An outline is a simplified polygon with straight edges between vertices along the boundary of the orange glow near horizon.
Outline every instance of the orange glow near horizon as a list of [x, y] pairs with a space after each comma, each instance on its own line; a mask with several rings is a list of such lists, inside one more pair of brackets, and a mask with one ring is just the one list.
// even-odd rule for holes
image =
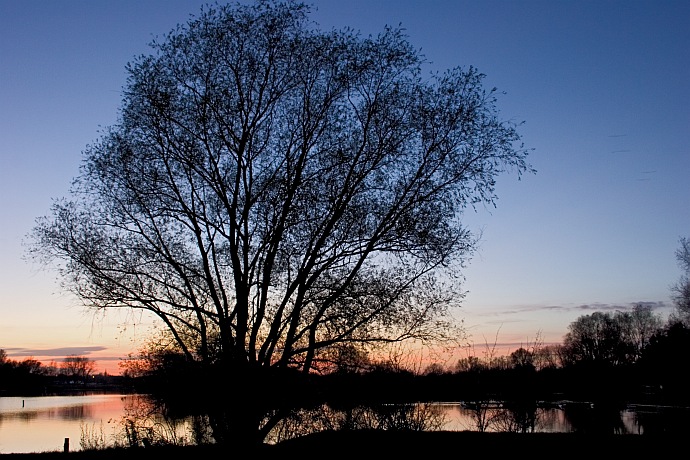
[[[471, 357], [476, 357], [483, 361], [489, 361], [493, 358], [508, 356], [521, 347], [531, 349], [530, 344], [514, 342], [499, 342], [490, 345], [484, 344], [470, 344], [450, 350], [421, 349], [414, 347], [410, 349], [400, 349], [390, 355], [370, 356], [371, 360], [377, 362], [393, 361], [400, 365], [401, 367], [417, 373], [422, 373], [430, 364], [438, 364], [448, 371], [452, 371], [460, 359]], [[114, 376], [123, 374], [124, 370], [121, 365], [135, 350], [130, 350], [125, 353], [113, 353], [113, 349], [106, 349], [95, 353], [90, 353], [82, 355], [95, 362], [94, 375], [105, 374]], [[14, 361], [20, 362], [30, 359], [38, 361], [45, 367], [53, 366], [60, 367], [63, 363], [66, 356], [34, 355], [36, 356], [13, 355], [11, 351], [7, 351], [7, 358]], [[541, 342], [540, 346], [561, 344], [557, 341]]]
[[[105, 359], [99, 359], [99, 356], [83, 355], [94, 362], [95, 362], [94, 374], [121, 375], [122, 371], [120, 364], [127, 356], [118, 357], [105, 357]], [[10, 353], [7, 353], [7, 359], [21, 363], [22, 362], [28, 360], [35, 360], [41, 363], [42, 367], [48, 367], [53, 366], [60, 367], [63, 363], [66, 357], [46, 356], [14, 356]]]

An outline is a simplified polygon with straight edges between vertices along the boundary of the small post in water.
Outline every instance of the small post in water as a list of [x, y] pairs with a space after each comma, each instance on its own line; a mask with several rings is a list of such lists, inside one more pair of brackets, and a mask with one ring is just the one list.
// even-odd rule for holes
[[69, 453], [69, 438], [64, 438], [64, 453]]

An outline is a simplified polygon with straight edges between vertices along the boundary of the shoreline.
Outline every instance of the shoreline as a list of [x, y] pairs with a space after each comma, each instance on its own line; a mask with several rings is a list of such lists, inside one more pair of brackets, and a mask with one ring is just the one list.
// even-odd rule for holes
[[[670, 433], [653, 435], [577, 433], [512, 433], [461, 431], [430, 431], [352, 430], [348, 431], [325, 431], [285, 441], [278, 444], [257, 446], [252, 452], [241, 452], [243, 456], [250, 455], [255, 459], [280, 459], [296, 455], [308, 458], [335, 455], [340, 458], [380, 458], [384, 455], [405, 458], [420, 456], [424, 457], [454, 453], [465, 455], [514, 455], [518, 453], [533, 455], [540, 453], [578, 455], [629, 455], [633, 458], [676, 452], [686, 446], [686, 434]], [[231, 446], [206, 445], [202, 446], [169, 446], [126, 448], [109, 448], [98, 450], [63, 452], [11, 453], [0, 454], [3, 459], [32, 460], [55, 460], [69, 457], [73, 460], [110, 460], [120, 458], [131, 460], [140, 460], [162, 457], [197, 457], [206, 460], [226, 459], [229, 455], [241, 453], [234, 452]]]

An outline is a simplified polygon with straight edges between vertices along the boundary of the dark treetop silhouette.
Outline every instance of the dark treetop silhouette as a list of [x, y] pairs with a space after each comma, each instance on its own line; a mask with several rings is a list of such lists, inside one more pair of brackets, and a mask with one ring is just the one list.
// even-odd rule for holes
[[349, 29], [322, 32], [308, 20], [309, 8], [301, 3], [263, 1], [248, 5], [211, 6], [152, 45], [154, 52], [131, 61], [118, 122], [85, 150], [83, 165], [69, 198], [55, 202], [51, 215], [38, 221], [33, 234], [33, 255], [55, 264], [66, 286], [89, 307], [142, 309], [156, 314], [191, 367], [197, 386], [188, 388], [188, 396], [213, 409], [211, 423], [216, 442], [260, 442], [298, 396], [275, 379], [322, 369], [340, 344], [368, 348], [409, 340], [428, 342], [455, 337], [458, 330], [450, 309], [461, 302], [460, 270], [475, 246], [475, 237], [461, 223], [462, 211], [478, 203], [494, 204], [495, 180], [502, 172], [532, 172], [515, 125], [498, 119], [495, 90], [483, 90], [483, 75], [471, 66], [422, 77], [423, 60], [399, 29], [387, 28], [377, 37], [362, 37]]

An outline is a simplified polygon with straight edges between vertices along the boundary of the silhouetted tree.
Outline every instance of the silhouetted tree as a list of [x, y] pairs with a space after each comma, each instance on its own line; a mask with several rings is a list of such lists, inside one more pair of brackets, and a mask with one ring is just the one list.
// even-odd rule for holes
[[680, 278], [672, 287], [673, 299], [678, 319], [690, 325], [690, 239], [686, 238], [680, 238], [680, 246], [676, 252], [676, 259], [683, 272]]
[[63, 359], [62, 367], [66, 375], [78, 380], [83, 383], [86, 383], [89, 377], [93, 375], [96, 367], [96, 362], [87, 357], [75, 355], [71, 355]]
[[7, 395], [22, 395], [43, 394], [46, 386], [48, 383], [46, 378], [47, 374], [41, 363], [33, 358], [26, 358], [21, 361], [17, 361], [9, 358], [4, 350], [0, 348], [0, 393]]
[[630, 312], [618, 311], [613, 314], [609, 313], [597, 312], [580, 317], [569, 325], [569, 331], [565, 337], [561, 352], [564, 363], [570, 365], [578, 363], [595, 363], [615, 366], [635, 363], [653, 335], [662, 328], [663, 322], [659, 315], [654, 314], [651, 306], [643, 304], [636, 304]]
[[42, 375], [44, 374], [44, 370], [41, 362], [35, 359], [31, 358], [27, 358], [17, 363], [16, 367], [24, 372], [28, 373], [26, 374]]
[[663, 321], [659, 315], [654, 314], [651, 306], [643, 304], [635, 304], [631, 312], [616, 312], [614, 319], [620, 324], [621, 330], [621, 341], [625, 344], [625, 348], [629, 350], [630, 354], [627, 361], [633, 363], [639, 359], [644, 349], [648, 344], [652, 336], [661, 330], [663, 325]]
[[616, 410], [616, 404], [621, 404], [639, 393], [640, 379], [639, 371], [640, 367], [635, 365], [640, 359], [655, 333], [661, 330], [662, 323], [660, 317], [654, 314], [649, 305], [637, 304], [630, 312], [618, 311], [614, 314], [597, 312], [580, 317], [570, 325], [561, 348], [562, 361], [566, 369], [565, 375], [560, 376], [560, 386], [578, 398], [595, 399], [601, 404], [610, 402]]
[[474, 356], [469, 356], [465, 358], [460, 358], [457, 362], [455, 366], [455, 372], [464, 372], [479, 371], [484, 369], [488, 366], [478, 357]]
[[42, 367], [42, 371], [44, 375], [52, 377], [56, 377], [59, 375], [61, 366], [54, 360], [51, 360], [47, 365], [43, 365]]
[[589, 315], [582, 315], [568, 326], [569, 331], [564, 338], [564, 345], [572, 362], [616, 364], [620, 357], [618, 350], [621, 340], [621, 333], [620, 326], [609, 313], [595, 312]]
[[425, 367], [423, 373], [423, 375], [429, 376], [430, 375], [434, 375], [436, 376], [443, 375], [445, 372], [443, 365], [439, 363], [431, 363]]
[[539, 347], [534, 353], [533, 360], [536, 370], [550, 369], [554, 369], [562, 367], [563, 363], [561, 359], [561, 354], [560, 349], [562, 345], [559, 344], [555, 345], [547, 345]]
[[655, 390], [656, 397], [661, 399], [659, 403], [665, 404], [682, 402], [687, 404], [690, 400], [690, 393], [687, 386], [687, 376], [690, 369], [690, 355], [688, 351], [690, 347], [690, 328], [683, 321], [671, 321], [665, 328], [654, 335], [645, 349], [640, 360], [640, 366], [643, 372], [643, 383]]
[[609, 313], [597, 312], [579, 317], [568, 326], [569, 331], [564, 339], [562, 354], [565, 363], [570, 365], [578, 363], [586, 363], [600, 365], [616, 366], [634, 363], [651, 337], [662, 325], [661, 319], [652, 313], [651, 307], [637, 304], [631, 312], [617, 312], [613, 315]]
[[332, 372], [339, 373], [355, 373], [362, 372], [368, 369], [371, 364], [368, 354], [362, 349], [351, 344], [344, 343], [331, 348], [329, 352], [324, 354], [324, 360], [332, 362]]
[[130, 63], [119, 120], [84, 152], [84, 162], [70, 200], [56, 202], [51, 215], [39, 221], [33, 234], [33, 254], [56, 264], [67, 287], [94, 309], [128, 308], [150, 311], [168, 328], [188, 361], [199, 362], [212, 385], [188, 391], [189, 397], [205, 398], [215, 411], [215, 441], [260, 442], [283, 415], [278, 409], [290, 392], [278, 388], [295, 368], [306, 374], [319, 366], [329, 349], [346, 342], [363, 346], [413, 340], [428, 342], [457, 337], [454, 320], [447, 312], [463, 298], [458, 284], [463, 262], [474, 249], [475, 237], [461, 224], [462, 211], [478, 202], [494, 203], [496, 177], [507, 170], [521, 174], [531, 170], [514, 124], [499, 119], [495, 91], [482, 88], [483, 75], [471, 67], [422, 77], [423, 58], [399, 29], [387, 28], [378, 36], [364, 38], [350, 30], [322, 32], [308, 21], [309, 7], [301, 3], [260, 1], [254, 4], [211, 6], [152, 46], [155, 51]]
[[518, 369], [524, 369], [528, 368], [533, 370], [535, 369], [534, 362], [534, 354], [526, 349], [521, 347], [510, 354], [510, 361], [513, 368]]

